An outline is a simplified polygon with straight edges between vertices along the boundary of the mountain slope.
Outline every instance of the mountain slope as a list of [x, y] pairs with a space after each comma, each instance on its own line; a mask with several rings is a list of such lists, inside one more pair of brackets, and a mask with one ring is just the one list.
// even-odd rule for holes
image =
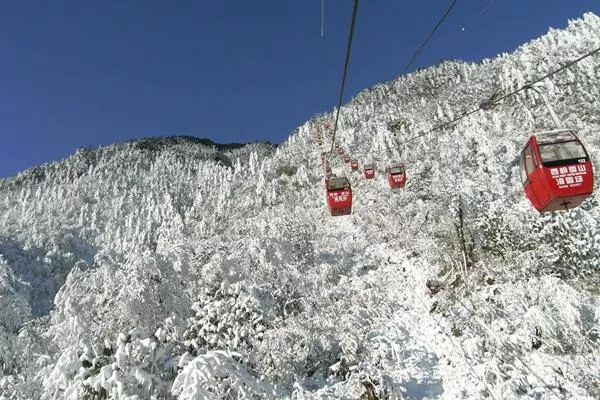
[[[508, 399], [597, 398], [600, 394], [597, 365], [600, 318], [598, 289], [600, 250], [599, 211], [596, 194], [575, 211], [539, 216], [523, 196], [518, 174], [518, 153], [530, 132], [552, 127], [550, 116], [536, 93], [530, 91], [506, 101], [491, 111], [475, 113], [449, 128], [406, 143], [417, 134], [476, 106], [495, 92], [509, 92], [600, 45], [600, 17], [589, 14], [508, 54], [473, 65], [452, 60], [366, 90], [342, 108], [338, 144], [362, 163], [376, 162], [377, 178], [367, 182], [337, 158], [331, 159], [335, 173], [349, 175], [355, 192], [352, 216], [331, 218], [325, 206], [319, 154], [329, 148], [317, 146], [313, 136], [333, 114], [320, 115], [298, 128], [282, 146], [263, 144], [223, 147], [189, 138], [136, 141], [92, 150], [81, 150], [66, 160], [26, 171], [13, 178], [0, 181], [0, 348], [0, 392], [4, 398], [154, 398], [435, 399], [480, 398]], [[596, 55], [540, 84], [565, 124], [577, 130], [598, 167], [600, 156], [600, 57]], [[385, 165], [397, 160], [406, 162], [410, 181], [404, 191], [390, 191], [382, 175]], [[387, 128], [392, 123], [399, 127], [395, 134]]]

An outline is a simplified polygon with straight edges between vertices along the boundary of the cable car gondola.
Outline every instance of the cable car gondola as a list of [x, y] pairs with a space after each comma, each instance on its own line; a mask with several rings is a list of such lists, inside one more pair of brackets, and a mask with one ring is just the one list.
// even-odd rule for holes
[[398, 188], [402, 188], [405, 186], [407, 178], [405, 169], [404, 164], [395, 164], [387, 168], [388, 180], [389, 186], [393, 189]]
[[520, 155], [520, 174], [526, 196], [534, 207], [541, 213], [575, 208], [592, 194], [594, 182], [592, 163], [588, 154], [584, 147], [573, 131], [565, 129], [535, 133], [529, 138]]
[[336, 147], [336, 151], [338, 155], [343, 155], [344, 153], [343, 149], [341, 147], [337, 146]]
[[326, 190], [328, 207], [332, 216], [351, 215], [352, 201], [352, 190], [349, 182], [346, 177], [338, 177], [334, 175], [331, 175], [325, 178], [325, 186]]
[[349, 163], [351, 160], [350, 156], [346, 154], [346, 155], [343, 156], [343, 159], [344, 163]]
[[371, 164], [369, 165], [365, 165], [363, 173], [365, 178], [368, 179], [373, 179], [375, 176], [375, 170], [373, 165]]
[[351, 160], [351, 167], [352, 171], [357, 171], [359, 166], [357, 160]]

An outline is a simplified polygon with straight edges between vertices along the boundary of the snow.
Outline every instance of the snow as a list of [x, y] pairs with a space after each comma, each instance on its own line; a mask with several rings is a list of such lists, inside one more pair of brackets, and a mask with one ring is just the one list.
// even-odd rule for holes
[[[233, 399], [591, 399], [600, 397], [599, 349], [600, 333], [600, 212], [596, 193], [577, 210], [539, 216], [524, 197], [518, 174], [518, 152], [531, 132], [551, 129], [553, 121], [535, 91], [512, 97], [491, 110], [473, 114], [453, 126], [405, 144], [401, 143], [476, 106], [497, 90], [507, 93], [600, 45], [600, 18], [588, 13], [564, 30], [555, 30], [509, 54], [477, 64], [448, 61], [363, 91], [341, 109], [338, 143], [362, 164], [375, 163], [376, 178], [368, 181], [337, 158], [332, 159], [333, 172], [351, 179], [354, 200], [352, 216], [332, 218], [326, 208], [320, 154], [331, 146], [328, 138], [320, 148], [313, 137], [333, 113], [319, 114], [301, 126], [280, 147], [262, 143], [226, 148], [187, 138], [147, 139], [80, 151], [62, 161], [30, 169], [0, 183], [0, 398]], [[577, 130], [599, 171], [600, 149], [600, 56], [595, 55], [541, 85], [562, 121]], [[391, 191], [385, 179], [384, 168], [393, 162], [404, 162], [409, 180], [404, 189]], [[378, 105], [388, 84], [394, 86], [385, 101]]]

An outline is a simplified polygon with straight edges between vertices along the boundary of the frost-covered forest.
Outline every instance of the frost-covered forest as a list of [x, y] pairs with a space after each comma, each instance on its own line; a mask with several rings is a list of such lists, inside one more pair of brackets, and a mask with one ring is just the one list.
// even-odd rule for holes
[[[354, 193], [353, 215], [332, 218], [326, 208], [320, 154], [331, 142], [318, 146], [314, 133], [334, 117], [333, 111], [316, 116], [294, 131], [284, 144], [219, 145], [189, 137], [146, 139], [80, 151], [62, 161], [26, 170], [14, 177], [0, 180], [0, 399], [391, 399], [600, 399], [600, 210], [597, 191], [576, 210], [539, 215], [524, 197], [518, 171], [518, 153], [531, 132], [555, 127], [538, 93], [529, 90], [506, 100], [490, 110], [477, 112], [451, 126], [407, 143], [403, 142], [478, 105], [493, 94], [509, 92], [600, 46], [600, 17], [588, 13], [564, 30], [554, 30], [508, 54], [474, 64], [452, 60], [364, 90], [341, 109], [338, 144], [362, 164], [376, 164], [376, 178], [368, 181], [337, 158], [332, 159], [333, 173], [350, 177]], [[539, 84], [565, 126], [576, 129], [600, 172], [600, 55], [595, 55]], [[406, 163], [409, 182], [404, 189], [391, 191], [385, 179], [384, 168], [397, 160]]]

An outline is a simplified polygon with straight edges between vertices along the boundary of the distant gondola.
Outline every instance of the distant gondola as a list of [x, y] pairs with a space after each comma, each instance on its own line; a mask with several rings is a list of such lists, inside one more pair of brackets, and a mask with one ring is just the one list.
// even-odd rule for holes
[[365, 165], [363, 172], [365, 178], [368, 179], [373, 179], [375, 176], [375, 170], [373, 165], [371, 164], [369, 165]]
[[388, 180], [389, 186], [393, 189], [398, 188], [402, 188], [406, 185], [407, 177], [405, 169], [404, 164], [395, 164], [387, 168]]
[[352, 190], [349, 182], [346, 177], [339, 177], [332, 175], [325, 178], [325, 184], [328, 207], [332, 216], [351, 215], [352, 203]]

